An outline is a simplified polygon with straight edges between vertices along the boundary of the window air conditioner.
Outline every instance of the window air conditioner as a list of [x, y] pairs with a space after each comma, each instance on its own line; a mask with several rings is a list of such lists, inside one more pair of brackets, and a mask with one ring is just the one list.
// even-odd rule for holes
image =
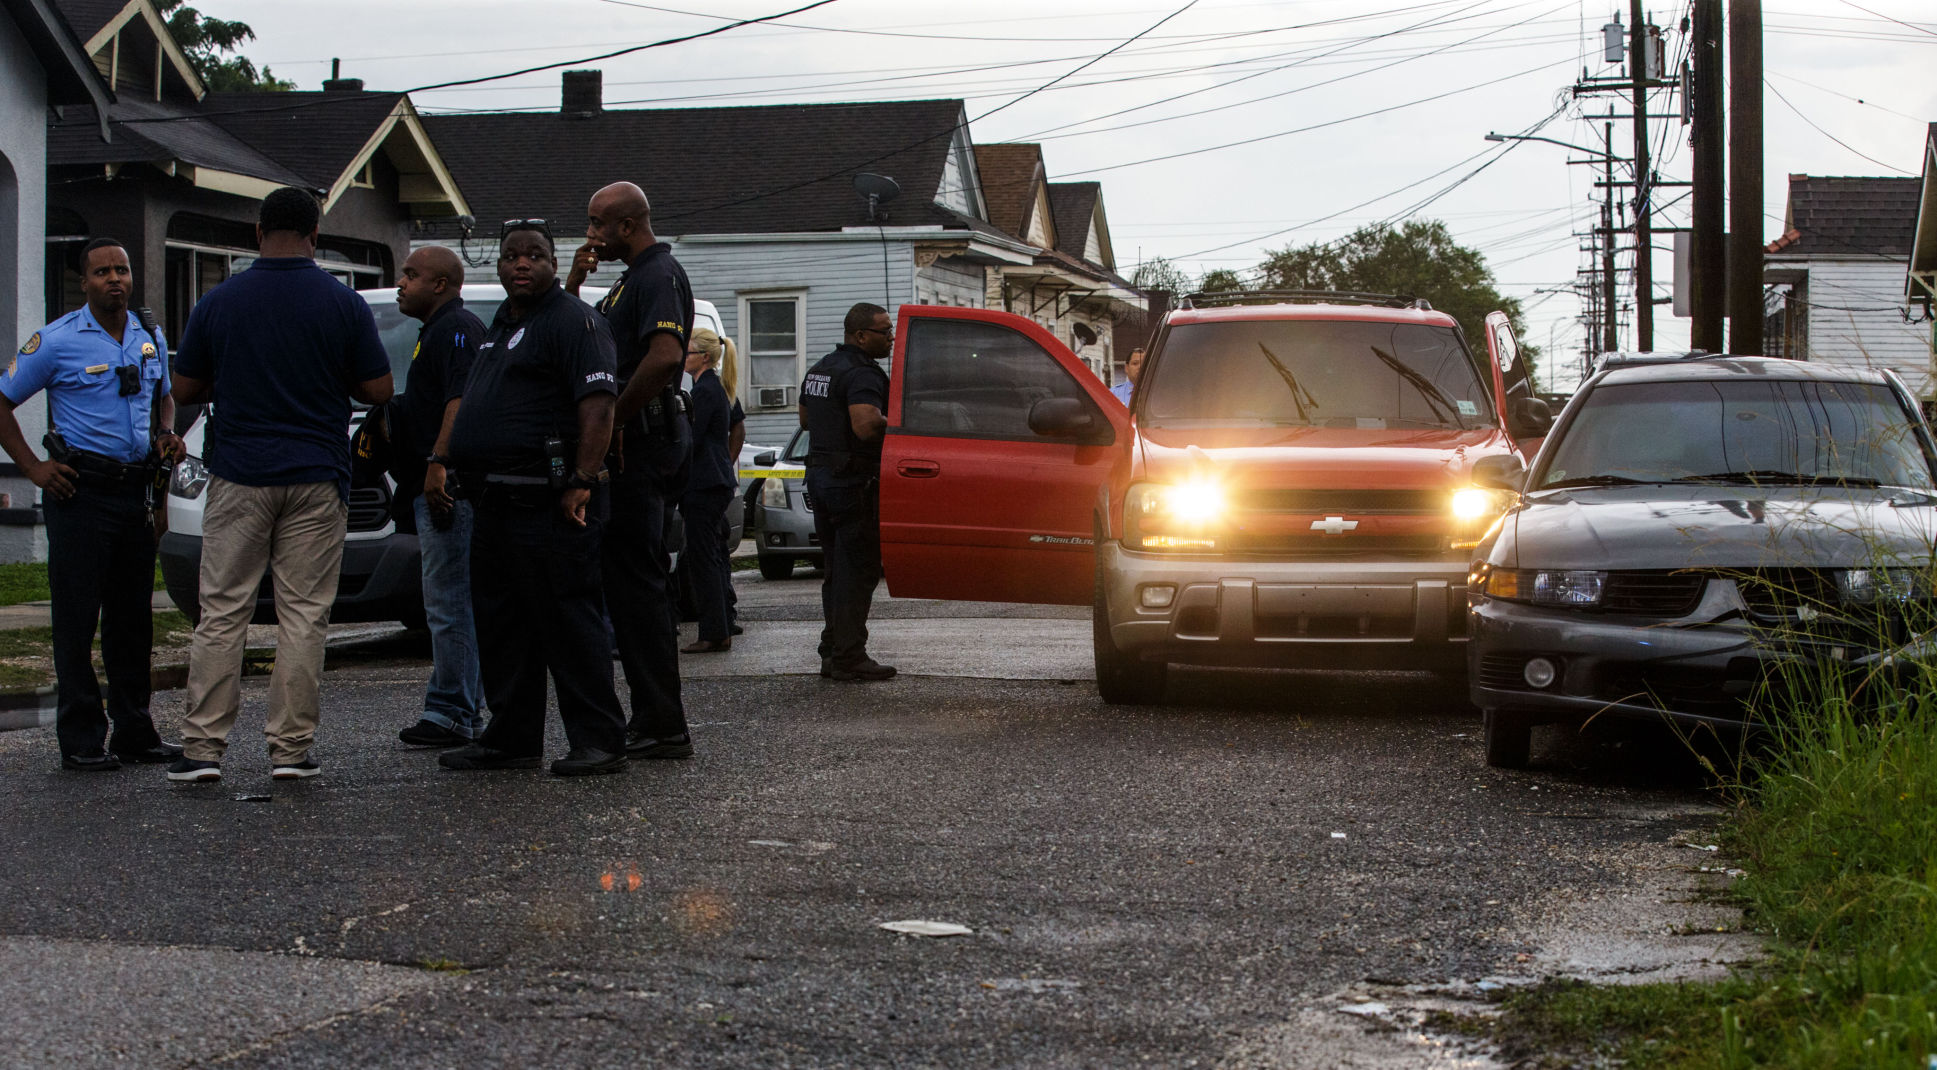
[[755, 388], [756, 406], [760, 408], [783, 408], [791, 405], [794, 388], [790, 386], [762, 386]]

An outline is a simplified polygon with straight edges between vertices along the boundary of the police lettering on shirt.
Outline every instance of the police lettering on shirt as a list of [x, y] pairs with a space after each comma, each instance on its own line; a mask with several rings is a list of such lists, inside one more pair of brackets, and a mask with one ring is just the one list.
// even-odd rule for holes
[[828, 397], [832, 383], [832, 378], [828, 374], [816, 373], [808, 373], [803, 382], [802, 390], [803, 396], [820, 397]]

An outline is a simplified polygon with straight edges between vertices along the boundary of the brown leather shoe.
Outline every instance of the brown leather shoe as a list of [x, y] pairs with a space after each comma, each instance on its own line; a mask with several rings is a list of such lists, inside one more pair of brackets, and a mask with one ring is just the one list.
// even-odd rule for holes
[[730, 636], [719, 640], [698, 640], [679, 649], [681, 654], [696, 654], [725, 652], [731, 650], [732, 640]]

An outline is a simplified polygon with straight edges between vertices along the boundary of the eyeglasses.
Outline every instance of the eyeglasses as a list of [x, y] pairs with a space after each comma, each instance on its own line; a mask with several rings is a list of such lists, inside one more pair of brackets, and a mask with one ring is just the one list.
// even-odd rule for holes
[[549, 238], [551, 234], [546, 220], [541, 218], [505, 220], [501, 225], [500, 239], [517, 230], [536, 230], [544, 234]]
[[883, 329], [871, 327], [866, 327], [858, 329], [857, 333], [871, 332], [880, 334], [891, 339], [894, 335], [894, 328]]

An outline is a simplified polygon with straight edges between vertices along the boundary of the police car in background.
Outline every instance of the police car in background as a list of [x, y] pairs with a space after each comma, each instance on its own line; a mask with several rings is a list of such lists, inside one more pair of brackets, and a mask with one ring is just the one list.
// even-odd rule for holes
[[[348, 524], [338, 590], [331, 612], [332, 623], [399, 621], [414, 629], [425, 627], [418, 542], [415, 533], [399, 531], [391, 516], [395, 486], [386, 476], [373, 483], [354, 479], [350, 490]], [[206, 420], [198, 420], [183, 436], [188, 456], [176, 469], [167, 496], [168, 530], [159, 544], [159, 558], [167, 591], [175, 605], [192, 621], [199, 618], [199, 564], [202, 544], [204, 503], [209, 474], [202, 457]], [[400, 397], [403, 392], [421, 323], [397, 311], [395, 288], [359, 291], [372, 307]], [[465, 284], [461, 294], [468, 310], [489, 324], [504, 298], [503, 288], [495, 283]], [[266, 573], [258, 593], [254, 622], [271, 624], [275, 619], [272, 580]], [[711, 302], [695, 300], [695, 326], [723, 331], [717, 309]], [[359, 405], [345, 434], [352, 435], [363, 414]], [[731, 510], [737, 543], [739, 510]]]

